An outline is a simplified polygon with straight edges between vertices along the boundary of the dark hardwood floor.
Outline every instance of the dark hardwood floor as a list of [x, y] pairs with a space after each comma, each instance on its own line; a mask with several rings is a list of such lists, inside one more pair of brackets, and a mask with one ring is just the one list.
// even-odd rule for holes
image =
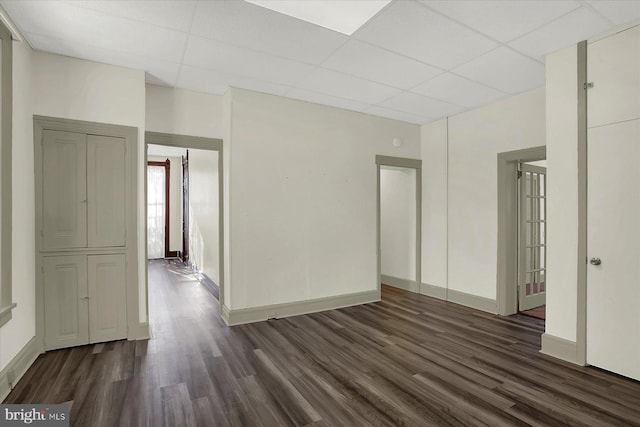
[[39, 357], [4, 403], [70, 403], [73, 426], [192, 426], [261, 425], [268, 426], [313, 425], [317, 426], [468, 425], [510, 426], [525, 425], [589, 425], [593, 426], [640, 425], [640, 384], [593, 368], [582, 368], [539, 355], [543, 320], [522, 316], [503, 318], [384, 286], [381, 303], [228, 328], [218, 316], [218, 303], [188, 271], [174, 264], [153, 262], [150, 271], [150, 313], [153, 338], [148, 341], [132, 342], [122, 341], [49, 352]]

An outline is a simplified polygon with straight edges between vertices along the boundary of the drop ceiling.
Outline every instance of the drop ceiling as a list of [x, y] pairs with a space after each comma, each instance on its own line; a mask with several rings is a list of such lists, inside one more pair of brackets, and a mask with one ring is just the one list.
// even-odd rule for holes
[[640, 1], [599, 0], [595, 1], [482, 1], [394, 0], [350, 36], [240, 0], [184, 1], [49, 1], [1, 0], [0, 3], [34, 49], [105, 63], [144, 70], [150, 83], [221, 95], [230, 87], [238, 87], [381, 116], [418, 124], [423, 124], [530, 90], [544, 86], [544, 55], [640, 19]]

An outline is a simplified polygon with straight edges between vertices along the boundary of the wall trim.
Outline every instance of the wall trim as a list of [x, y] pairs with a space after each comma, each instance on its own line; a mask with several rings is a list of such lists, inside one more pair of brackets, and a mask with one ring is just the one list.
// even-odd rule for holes
[[414, 280], [405, 279], [394, 276], [389, 275], [381, 274], [381, 283], [387, 285], [391, 286], [412, 292], [418, 292], [417, 286], [417, 282]]
[[587, 225], [588, 206], [587, 202], [588, 194], [587, 183], [588, 179], [587, 162], [588, 153], [587, 130], [588, 125], [587, 120], [587, 91], [585, 86], [588, 81], [587, 58], [588, 51], [586, 40], [577, 44], [577, 111], [578, 115], [577, 130], [577, 139], [578, 162], [577, 167], [578, 189], [578, 225], [577, 258], [577, 284], [576, 299], [577, 303], [576, 332], [576, 342], [577, 348], [576, 363], [584, 365], [587, 360], [587, 249], [588, 244], [587, 239], [588, 230]]
[[447, 288], [439, 286], [429, 284], [425, 283], [422, 283], [418, 292], [423, 295], [442, 300], [447, 300]]
[[447, 294], [447, 301], [490, 313], [497, 314], [498, 310], [498, 306], [496, 300], [470, 294], [459, 291], [448, 289]]
[[368, 291], [354, 293], [343, 295], [319, 298], [303, 301], [288, 303], [269, 305], [244, 309], [230, 310], [223, 304], [222, 316], [229, 326], [233, 326], [243, 324], [268, 320], [268, 319], [288, 317], [341, 308], [380, 301], [379, 293], [377, 289]]
[[[20, 350], [0, 373], [0, 402], [4, 401], [11, 391], [11, 386], [15, 387], [17, 383], [32, 365], [38, 356], [39, 352], [36, 343], [36, 337], [34, 336], [26, 343], [24, 347]], [[10, 385], [9, 377], [13, 377], [11, 383], [13, 384]]]
[[539, 351], [543, 354], [569, 362], [578, 365], [585, 366], [585, 363], [580, 361], [578, 357], [578, 347], [577, 343], [569, 340], [551, 335], [545, 332], [542, 336], [542, 349]]
[[229, 320], [230, 318], [230, 314], [229, 316], [230, 311], [228, 307], [223, 303], [221, 303], [222, 311], [221, 309], [220, 315], [224, 322], [229, 326], [230, 326]]

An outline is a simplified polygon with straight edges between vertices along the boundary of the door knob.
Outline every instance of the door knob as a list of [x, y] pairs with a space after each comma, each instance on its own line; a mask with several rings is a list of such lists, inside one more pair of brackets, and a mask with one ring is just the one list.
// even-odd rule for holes
[[600, 258], [594, 257], [595, 258], [591, 258], [590, 263], [591, 264], [595, 266], [601, 265], [601, 261]]

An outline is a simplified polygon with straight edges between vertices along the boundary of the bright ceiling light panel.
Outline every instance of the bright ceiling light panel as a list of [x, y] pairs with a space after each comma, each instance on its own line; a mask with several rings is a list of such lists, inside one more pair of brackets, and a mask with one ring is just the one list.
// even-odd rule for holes
[[246, 0], [247, 2], [284, 14], [348, 35], [352, 34], [388, 4], [392, 0]]

